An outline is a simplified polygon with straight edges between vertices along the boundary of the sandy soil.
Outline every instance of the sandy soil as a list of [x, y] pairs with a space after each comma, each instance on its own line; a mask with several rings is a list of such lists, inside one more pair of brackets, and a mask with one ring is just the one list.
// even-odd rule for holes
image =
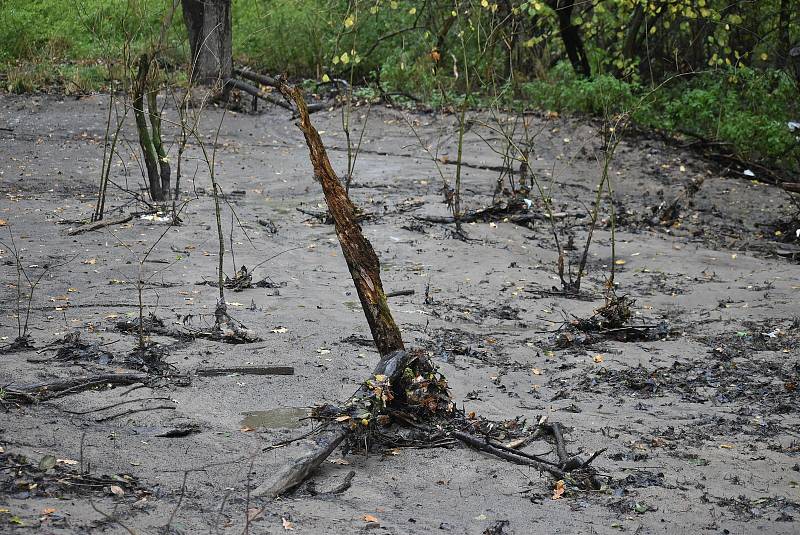
[[[451, 227], [418, 220], [417, 215], [446, 215], [439, 176], [397, 109], [373, 108], [351, 191], [354, 202], [372, 215], [362, 226], [381, 258], [386, 291], [415, 290], [414, 295], [390, 299], [407, 345], [428, 349], [447, 377], [458, 405], [492, 420], [548, 418], [565, 424], [569, 450], [585, 454], [608, 448], [594, 463], [608, 479], [607, 490], [589, 493], [571, 489], [555, 501], [550, 477], [462, 447], [376, 450], [369, 453], [334, 454], [309, 485], [274, 503], [248, 497], [249, 491], [281, 466], [296, 445], [264, 451], [267, 446], [310, 429], [293, 411], [247, 414], [346, 400], [378, 359], [332, 227], [296, 210], [321, 211], [322, 195], [312, 175], [302, 137], [283, 110], [254, 115], [227, 113], [218, 140], [218, 175], [230, 202], [222, 219], [236, 257], [226, 257], [226, 270], [256, 266], [253, 280], [275, 284], [226, 294], [231, 314], [262, 340], [246, 345], [175, 336], [153, 336], [174, 373], [192, 374], [199, 366], [293, 365], [294, 376], [193, 376], [188, 387], [166, 380], [143, 387], [100, 388], [33, 405], [3, 400], [0, 421], [0, 531], [51, 533], [242, 533], [249, 510], [251, 533], [401, 533], [797, 533], [800, 516], [800, 318], [800, 250], [790, 223], [794, 207], [780, 190], [722, 170], [657, 139], [638, 137], [623, 141], [611, 169], [619, 212], [617, 292], [635, 298], [635, 325], [661, 325], [654, 340], [585, 339], [553, 332], [574, 317], [586, 318], [603, 303], [602, 286], [610, 260], [610, 231], [603, 222], [591, 249], [586, 301], [547, 294], [556, 285], [554, 241], [545, 222], [525, 227], [501, 221], [465, 225], [469, 240], [454, 239]], [[37, 276], [44, 265], [68, 263], [48, 271], [34, 294], [30, 323], [36, 349], [0, 354], [0, 384], [7, 388], [126, 368], [137, 339], [115, 325], [138, 316], [136, 283], [140, 258], [166, 232], [142, 266], [150, 282], [143, 295], [146, 310], [175, 332], [198, 332], [212, 325], [217, 289], [202, 282], [214, 280], [217, 258], [210, 185], [196, 146], [190, 147], [184, 225], [173, 227], [141, 219], [76, 236], [67, 233], [91, 214], [102, 155], [107, 96], [69, 98], [0, 96], [0, 217], [11, 227], [26, 270]], [[586, 210], [599, 176], [597, 125], [583, 120], [531, 116], [537, 137], [535, 173], [553, 181], [552, 195], [559, 211]], [[490, 204], [501, 159], [479, 136], [498, 144], [477, 118], [465, 145], [464, 194], [468, 209]], [[676, 226], [651, 226], [652, 207], [678, 194], [689, 180], [704, 175], [705, 183]], [[423, 140], [440, 146], [440, 155], [454, 161], [453, 117], [409, 116]], [[1, 334], [7, 344], [15, 338], [16, 268], [4, 245]], [[314, 115], [337, 170], [347, 165], [338, 111]], [[112, 180], [135, 190], [142, 181], [138, 164], [130, 156], [135, 139], [130, 131]], [[127, 192], [109, 189], [110, 218], [138, 209]], [[88, 348], [59, 359], [60, 339], [77, 331]], [[559, 229], [582, 245], [587, 230], [583, 220], [567, 219]], [[201, 128], [210, 136], [223, 114], [211, 109]], [[541, 439], [528, 446], [530, 453], [551, 453], [554, 445]], [[352, 470], [356, 473], [347, 491], [331, 493]], [[241, 223], [231, 230], [231, 207]], [[92, 477], [78, 478], [81, 465]]]

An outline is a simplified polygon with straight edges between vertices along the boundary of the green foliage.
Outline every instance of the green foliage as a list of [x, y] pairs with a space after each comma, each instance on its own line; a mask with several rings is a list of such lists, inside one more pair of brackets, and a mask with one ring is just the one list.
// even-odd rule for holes
[[[781, 18], [778, 0], [732, 3], [721, 0], [604, 0], [574, 3], [571, 22], [580, 32], [593, 75], [580, 79], [568, 61], [553, 2], [538, 0], [464, 0], [233, 0], [234, 59], [262, 70], [318, 80], [342, 78], [386, 92], [415, 95], [434, 107], [452, 107], [468, 94], [470, 104], [512, 106], [516, 98], [541, 108], [605, 116], [629, 112], [638, 124], [730, 143], [739, 155], [797, 168], [799, 142], [787, 131], [786, 122], [799, 119], [797, 81], [779, 69], [788, 42], [796, 42], [800, 32], [797, 15]], [[0, 0], [0, 72], [6, 73], [5, 90], [27, 92], [58, 83], [66, 92], [82, 92], [108, 87], [109, 81], [126, 75], [124, 58], [154, 42], [170, 0]], [[175, 66], [185, 61], [187, 48], [181, 13], [175, 14], [165, 58]]]
[[800, 103], [797, 98], [798, 90], [796, 82], [782, 70], [759, 71], [743, 67], [722, 69], [674, 79], [657, 90], [651, 90], [636, 83], [622, 81], [609, 75], [598, 75], [591, 79], [578, 79], [568, 65], [560, 64], [553, 69], [551, 78], [523, 83], [521, 89], [526, 101], [542, 108], [562, 112], [578, 112], [606, 117], [629, 112], [635, 122], [642, 126], [728, 143], [740, 157], [751, 160], [765, 160], [774, 165], [796, 169], [800, 158], [800, 144], [786, 124], [800, 116]]
[[[84, 0], [76, 1], [42, 0], [0, 0], [0, 72], [6, 72], [8, 80], [6, 89], [17, 92], [33, 91], [55, 83], [61, 84], [67, 92], [81, 92], [99, 89], [107, 85], [109, 68], [122, 60], [124, 54], [143, 49], [157, 39], [163, 15], [169, 4], [163, 0], [133, 0], [126, 2], [115, 0]], [[184, 56], [182, 43], [185, 32], [178, 12], [175, 19], [180, 24], [173, 24], [168, 40], [165, 57], [182, 63]]]

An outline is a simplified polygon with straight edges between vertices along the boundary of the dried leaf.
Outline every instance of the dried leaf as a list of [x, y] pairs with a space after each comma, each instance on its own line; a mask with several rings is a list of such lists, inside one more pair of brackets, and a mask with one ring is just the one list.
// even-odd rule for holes
[[552, 498], [554, 500], [561, 499], [566, 489], [564, 480], [560, 480], [556, 482]]
[[125, 493], [123, 489], [119, 486], [115, 485], [111, 485], [109, 489], [110, 489], [110, 492], [116, 496], [123, 496]]
[[369, 514], [365, 514], [362, 518], [365, 522], [371, 523], [372, 522], [379, 522], [378, 518], [373, 515]]
[[287, 519], [283, 517], [282, 518], [282, 524], [284, 529], [288, 531], [289, 530], [294, 530], [294, 527], [292, 522]]
[[55, 456], [49, 455], [45, 455], [40, 461], [38, 466], [39, 470], [43, 471], [47, 471], [55, 466], [57, 461]]
[[602, 363], [604, 360], [604, 356], [602, 355], [595, 355], [593, 358], [593, 359], [595, 363]]

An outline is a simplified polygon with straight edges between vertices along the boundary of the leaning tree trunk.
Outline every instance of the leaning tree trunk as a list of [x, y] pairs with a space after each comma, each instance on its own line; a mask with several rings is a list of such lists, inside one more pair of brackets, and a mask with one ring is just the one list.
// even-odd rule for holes
[[[405, 351], [400, 331], [392, 317], [381, 282], [379, 260], [371, 244], [364, 236], [357, 222], [355, 208], [330, 163], [318, 132], [310, 122], [308, 108], [299, 89], [282, 83], [278, 86], [284, 95], [296, 103], [300, 119], [299, 126], [305, 137], [316, 179], [320, 182], [330, 212], [335, 223], [336, 232], [380, 357], [371, 378], [364, 382], [341, 410], [341, 416], [324, 427], [302, 455], [294, 459], [282, 470], [272, 475], [269, 480], [256, 488], [250, 495], [274, 498], [297, 486], [317, 468], [359, 424], [360, 415], [371, 413], [376, 409], [372, 395], [377, 388], [384, 392], [402, 390], [403, 378], [406, 373], [416, 376], [410, 369], [419, 370], [425, 368], [425, 360], [413, 352]], [[381, 395], [382, 402], [390, 403], [392, 398]]]
[[182, 0], [183, 14], [189, 39], [191, 54], [191, 78], [193, 82], [205, 85], [213, 85], [218, 82], [222, 83], [232, 76], [232, 37], [231, 14], [231, 0]]

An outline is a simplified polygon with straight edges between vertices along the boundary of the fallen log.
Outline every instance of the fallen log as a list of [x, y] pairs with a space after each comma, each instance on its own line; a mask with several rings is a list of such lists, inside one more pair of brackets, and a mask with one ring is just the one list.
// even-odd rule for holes
[[800, 183], [790, 183], [788, 182], [781, 185], [784, 190], [788, 192], [796, 193], [800, 193]]
[[337, 448], [348, 435], [362, 424], [360, 416], [366, 414], [372, 414], [374, 409], [371, 405], [370, 392], [370, 385], [388, 386], [395, 383], [402, 375], [412, 359], [412, 354], [403, 350], [398, 350], [382, 357], [374, 370], [373, 379], [380, 377], [381, 381], [366, 381], [355, 393], [342, 410], [343, 414], [339, 415], [316, 435], [315, 439], [309, 442], [304, 453], [294, 459], [268, 481], [256, 488], [250, 495], [271, 498], [279, 496], [299, 485]]
[[101, 385], [123, 385], [146, 382], [151, 378], [147, 373], [138, 373], [101, 374], [89, 376], [80, 376], [58, 381], [46, 382], [20, 387], [6, 387], [6, 394], [10, 396], [17, 396], [27, 401], [39, 401], [51, 399], [65, 395], [82, 391]]
[[271, 103], [288, 110], [294, 112], [292, 106], [285, 101], [261, 90], [258, 88], [248, 83], [235, 79], [228, 79], [226, 82], [226, 88], [233, 88], [238, 89], [263, 100]]
[[294, 375], [294, 367], [290, 366], [241, 366], [239, 367], [216, 367], [198, 368], [195, 373], [199, 376], [203, 377], [207, 377], [229, 375], [235, 374], [240, 375]]
[[[290, 111], [295, 112], [290, 103], [261, 90], [260, 88], [251, 84], [234, 78], [231, 78], [226, 81], [227, 86], [238, 89], [256, 97], [284, 108]], [[279, 88], [279, 83], [275, 78], [257, 73], [245, 68], [241, 69], [235, 67], [234, 74], [263, 86]], [[320, 103], [307, 106], [308, 112], [311, 113], [325, 109], [325, 105]]]
[[94, 231], [109, 226], [127, 223], [133, 219], [133, 214], [114, 219], [106, 219], [87, 224], [70, 230], [68, 233], [69, 236], [73, 236], [88, 232]]

